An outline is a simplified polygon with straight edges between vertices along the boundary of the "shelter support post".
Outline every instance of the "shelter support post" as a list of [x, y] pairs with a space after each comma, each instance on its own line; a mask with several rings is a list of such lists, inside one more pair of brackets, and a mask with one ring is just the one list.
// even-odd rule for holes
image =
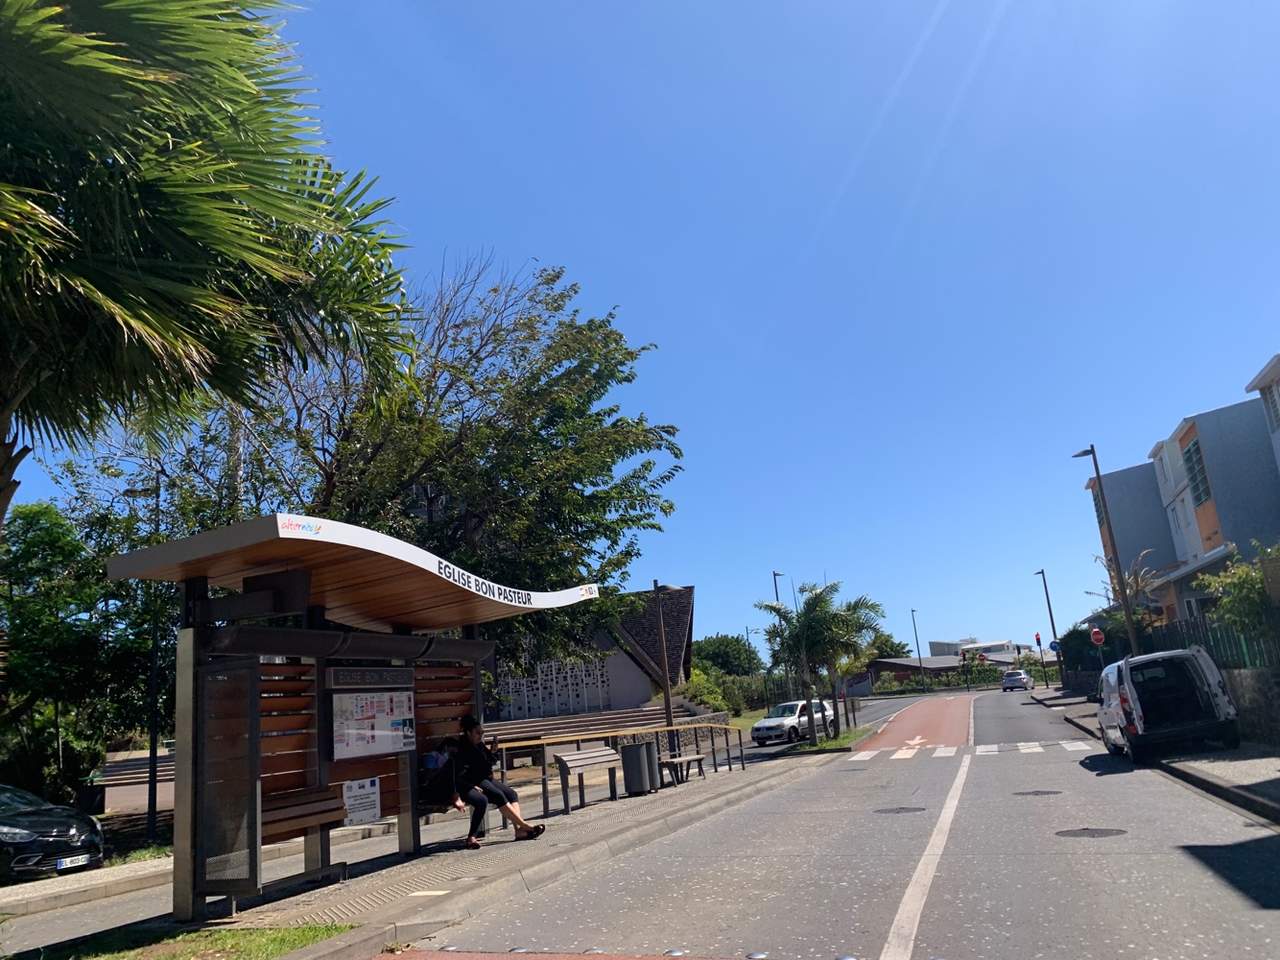
[[415, 750], [408, 750], [398, 754], [398, 782], [399, 808], [397, 817], [399, 852], [405, 856], [417, 855], [421, 849], [421, 836], [417, 812], [418, 800], [417, 754]]
[[204, 898], [196, 894], [196, 784], [194, 748], [197, 741], [195, 701], [195, 629], [188, 627], [178, 631], [176, 673], [173, 850], [173, 915], [180, 923], [204, 919]]
[[199, 855], [197, 759], [195, 751], [200, 740], [197, 692], [198, 647], [195, 612], [208, 597], [208, 580], [202, 576], [183, 581], [183, 606], [176, 653], [173, 875], [172, 901], [174, 918], [180, 922], [202, 921], [205, 916], [205, 898], [197, 892]]

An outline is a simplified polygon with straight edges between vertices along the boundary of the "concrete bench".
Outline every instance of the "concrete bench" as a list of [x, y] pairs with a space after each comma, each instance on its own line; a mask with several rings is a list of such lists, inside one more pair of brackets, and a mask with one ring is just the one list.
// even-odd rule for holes
[[705, 779], [704, 761], [707, 755], [697, 754], [695, 755], [677, 755], [659, 760], [660, 770], [665, 770], [671, 777], [673, 785], [686, 782], [689, 776], [690, 768], [696, 764], [701, 778]]
[[602, 747], [570, 753], [553, 755], [554, 761], [559, 769], [565, 816], [570, 813], [569, 777], [572, 773], [577, 773], [580, 807], [585, 805], [585, 790], [583, 774], [585, 770], [608, 766], [611, 801], [617, 799], [617, 770], [621, 763], [621, 757], [617, 752], [606, 747]]

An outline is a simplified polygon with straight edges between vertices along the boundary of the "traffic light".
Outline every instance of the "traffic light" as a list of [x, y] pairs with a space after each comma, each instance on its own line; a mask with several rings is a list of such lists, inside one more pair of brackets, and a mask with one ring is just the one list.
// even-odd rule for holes
[[1038, 648], [1041, 646], [1041, 637], [1038, 631], [1035, 634], [1035, 642]]

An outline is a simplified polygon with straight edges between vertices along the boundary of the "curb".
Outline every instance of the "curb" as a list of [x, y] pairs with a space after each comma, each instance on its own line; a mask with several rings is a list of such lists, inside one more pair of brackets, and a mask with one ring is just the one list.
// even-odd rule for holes
[[[1266, 798], [1254, 794], [1247, 789], [1207, 773], [1185, 769], [1172, 762], [1157, 759], [1152, 767], [1188, 785], [1273, 823], [1280, 824], [1280, 805]], [[1063, 719], [1069, 724], [1087, 734], [1094, 739], [1100, 739], [1099, 733], [1080, 721], [1064, 715]], [[1046, 706], [1043, 701], [1036, 701]]]
[[1273, 823], [1280, 824], [1280, 805], [1266, 798], [1258, 796], [1243, 788], [1210, 774], [1185, 769], [1165, 761], [1157, 761], [1157, 769], [1202, 791]]
[[[163, 886], [172, 880], [172, 857], [156, 858], [154, 869], [119, 878], [108, 878], [56, 893], [41, 893], [36, 889], [28, 896], [11, 900], [0, 899], [0, 915], [10, 917], [27, 916], [78, 905], [151, 888]], [[330, 838], [333, 846], [393, 834], [397, 831], [394, 821], [358, 828], [346, 828], [350, 833]], [[303, 853], [303, 840], [295, 839], [265, 847], [262, 851], [263, 862], [299, 855]], [[21, 889], [21, 884], [13, 887], [0, 887], [0, 895], [9, 890]], [[92, 882], [93, 873], [81, 874]]]
[[381, 951], [384, 945], [416, 941], [475, 915], [508, 898], [532, 892], [649, 843], [758, 796], [761, 791], [782, 786], [784, 781], [801, 778], [808, 770], [780, 764], [778, 771], [756, 782], [750, 792], [732, 789], [689, 807], [634, 824], [598, 838], [581, 847], [570, 848], [502, 876], [494, 876], [466, 883], [444, 902], [407, 914], [402, 903], [391, 904], [374, 913], [364, 925], [347, 933], [284, 955], [277, 960], [365, 960]]

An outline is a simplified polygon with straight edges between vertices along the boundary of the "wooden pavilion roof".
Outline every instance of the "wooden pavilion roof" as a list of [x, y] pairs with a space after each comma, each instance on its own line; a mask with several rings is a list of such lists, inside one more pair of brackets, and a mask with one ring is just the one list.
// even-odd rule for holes
[[503, 586], [481, 578], [411, 544], [365, 528], [336, 521], [289, 514], [273, 514], [118, 556], [108, 561], [108, 575], [114, 579], [132, 578], [176, 582], [207, 576], [210, 585], [240, 590], [245, 577], [303, 569], [310, 574], [310, 604], [324, 607], [326, 618], [364, 630], [443, 630], [502, 619], [533, 611], [563, 607], [598, 596], [598, 586], [590, 584], [547, 593]]

